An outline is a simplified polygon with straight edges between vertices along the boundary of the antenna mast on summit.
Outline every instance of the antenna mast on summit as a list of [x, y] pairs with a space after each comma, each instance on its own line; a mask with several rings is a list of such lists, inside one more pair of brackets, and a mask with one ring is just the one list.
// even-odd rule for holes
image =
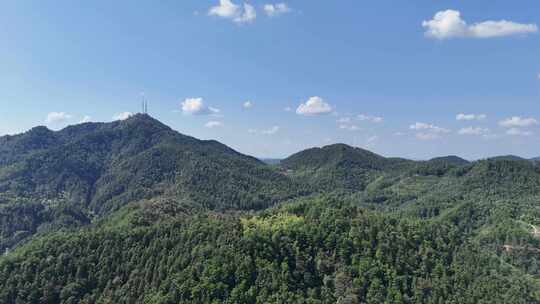
[[142, 114], [148, 114], [148, 103], [144, 95], [143, 94], [142, 107]]

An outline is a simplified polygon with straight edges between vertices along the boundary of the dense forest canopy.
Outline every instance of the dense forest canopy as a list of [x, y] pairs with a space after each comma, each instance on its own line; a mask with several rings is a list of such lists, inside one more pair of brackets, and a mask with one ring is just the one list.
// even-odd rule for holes
[[6, 252], [0, 259], [0, 303], [540, 303], [540, 166], [538, 161], [506, 156], [471, 162], [453, 155], [422, 161], [384, 157], [368, 151], [341, 144], [301, 151], [284, 160], [263, 162], [235, 151], [215, 141], [203, 141], [180, 134], [147, 115], [140, 114], [123, 121], [79, 124], [56, 132], [40, 126], [20, 135], [0, 137], [0, 251]]

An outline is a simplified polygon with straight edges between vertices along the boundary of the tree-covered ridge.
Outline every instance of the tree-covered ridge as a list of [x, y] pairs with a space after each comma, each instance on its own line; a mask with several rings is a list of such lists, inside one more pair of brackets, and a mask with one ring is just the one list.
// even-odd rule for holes
[[81, 124], [55, 132], [40, 126], [24, 134], [0, 138], [0, 251], [9, 248], [11, 252], [0, 259], [0, 303], [538, 303], [540, 286], [540, 166], [531, 160], [502, 157], [471, 162], [452, 156], [420, 161], [383, 157], [365, 150], [341, 144], [302, 151], [276, 164], [268, 165], [254, 158], [243, 155], [215, 141], [202, 141], [178, 133], [146, 115], [138, 115], [125, 121]]
[[[324, 170], [311, 170], [321, 164], [315, 160], [323, 157], [319, 155], [311, 158], [307, 157], [301, 161], [304, 169], [290, 172], [290, 176], [313, 183], [320, 192], [337, 191], [353, 203], [371, 209], [408, 218], [414, 218], [456, 225], [461, 233], [477, 243], [487, 252], [498, 256], [510, 264], [533, 276], [540, 277], [540, 268], [537, 262], [540, 246], [537, 235], [532, 235], [530, 225], [540, 226], [540, 167], [529, 161], [504, 157], [469, 162], [453, 157], [438, 158], [427, 161], [404, 162], [399, 166], [391, 166], [383, 170], [368, 170], [358, 176], [354, 170], [342, 170], [333, 163], [327, 163]], [[324, 148], [309, 150], [308, 156], [313, 153], [326, 154]], [[337, 183], [337, 181], [353, 181], [348, 183]], [[353, 183], [358, 187], [346, 187]], [[338, 172], [341, 179], [334, 178]], [[308, 162], [313, 159], [311, 167]]]
[[453, 164], [458, 166], [465, 165], [469, 164], [470, 162], [469, 161], [462, 158], [454, 155], [450, 155], [450, 156], [439, 157], [433, 158], [430, 160], [428, 161], [433, 162], [435, 162]]
[[0, 300], [4, 303], [305, 303], [478, 303], [532, 303], [539, 300], [538, 283], [503, 261], [482, 252], [479, 247], [467, 241], [454, 225], [405, 219], [369, 212], [329, 196], [305, 199], [255, 215], [207, 213], [189, 217], [184, 216], [160, 224], [128, 229], [100, 229], [70, 233], [58, 233], [28, 244], [0, 262]]
[[318, 148], [314, 148], [299, 152], [281, 161], [280, 165], [285, 173], [295, 179], [311, 185], [315, 189], [322, 191], [333, 191], [339, 189], [347, 191], [359, 191], [363, 190], [367, 183], [383, 171], [388, 171], [400, 169], [408, 166], [414, 162], [396, 158], [386, 158], [366, 150], [349, 146], [344, 144], [336, 144]]
[[389, 161], [385, 158], [369, 151], [358, 148], [356, 148], [343, 144], [336, 144], [318, 148], [314, 148], [302, 151], [291, 156], [286, 159], [281, 161], [281, 165], [285, 168], [295, 170], [306, 168], [321, 167], [333, 167], [338, 168], [342, 167], [347, 168], [360, 168], [376, 170], [381, 170], [389, 165]]
[[[243, 155], [215, 141], [202, 141], [176, 132], [147, 115], [137, 115], [124, 121], [94, 124], [90, 123], [69, 127], [55, 133], [43, 127], [36, 128], [22, 135], [3, 137], [0, 161], [0, 250], [19, 240], [22, 235], [31, 235], [44, 227], [57, 226], [55, 214], [68, 209], [70, 213], [81, 214], [70, 220], [73, 224], [90, 222], [94, 217], [107, 214], [130, 202], [159, 197], [169, 197], [192, 205], [213, 209], [261, 209], [297, 195], [302, 192], [301, 188], [286, 177], [255, 158]], [[27, 218], [32, 219], [17, 225], [13, 225], [13, 218]]]

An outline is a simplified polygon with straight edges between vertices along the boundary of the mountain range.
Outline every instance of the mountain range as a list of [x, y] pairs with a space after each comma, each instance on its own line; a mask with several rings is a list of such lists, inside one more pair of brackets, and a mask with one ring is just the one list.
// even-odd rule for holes
[[0, 251], [7, 252], [0, 260], [0, 303], [390, 303], [534, 303], [540, 300], [540, 240], [536, 230], [540, 225], [540, 167], [537, 159], [527, 160], [511, 156], [505, 156], [470, 162], [457, 156], [446, 156], [423, 161], [384, 157], [366, 150], [340, 144], [304, 150], [282, 160], [263, 161], [240, 153], [216, 141], [203, 141], [177, 132], [146, 114], [138, 114], [125, 120], [108, 123], [83, 123], [56, 132], [40, 126], [18, 135], [0, 137]]

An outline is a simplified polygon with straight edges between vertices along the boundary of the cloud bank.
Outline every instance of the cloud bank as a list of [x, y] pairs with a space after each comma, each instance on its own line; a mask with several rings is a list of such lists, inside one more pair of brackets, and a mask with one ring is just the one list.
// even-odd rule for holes
[[490, 20], [472, 24], [470, 25], [461, 18], [461, 12], [454, 10], [441, 11], [436, 13], [432, 20], [423, 21], [422, 25], [425, 29], [425, 36], [429, 38], [437, 39], [441, 40], [455, 38], [488, 38], [527, 34], [539, 32], [537, 24], [523, 24], [505, 20], [495, 21]]

